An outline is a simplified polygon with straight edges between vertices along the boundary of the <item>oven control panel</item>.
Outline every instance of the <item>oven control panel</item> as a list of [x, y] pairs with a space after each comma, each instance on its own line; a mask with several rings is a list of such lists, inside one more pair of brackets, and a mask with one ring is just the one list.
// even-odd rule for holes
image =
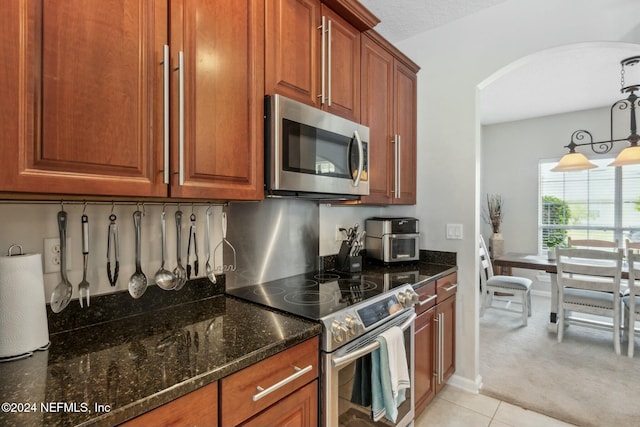
[[411, 285], [404, 285], [373, 298], [368, 299], [358, 304], [332, 314], [323, 320], [325, 331], [323, 341], [324, 351], [331, 351], [376, 328], [381, 324], [419, 302], [419, 297]]

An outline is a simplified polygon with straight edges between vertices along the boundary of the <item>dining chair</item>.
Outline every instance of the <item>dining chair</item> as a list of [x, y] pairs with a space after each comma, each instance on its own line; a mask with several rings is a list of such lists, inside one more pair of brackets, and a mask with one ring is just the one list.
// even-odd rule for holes
[[[490, 255], [482, 235], [479, 236], [479, 261], [481, 281], [481, 317], [488, 307], [500, 310], [519, 313], [522, 315], [522, 323], [525, 327], [531, 314], [531, 297], [530, 290], [532, 282], [530, 279], [516, 276], [498, 275], [494, 275]], [[516, 301], [508, 298], [496, 298], [495, 292], [520, 297], [520, 301]], [[506, 302], [504, 307], [493, 305], [494, 300]], [[521, 304], [521, 310], [517, 310], [510, 308], [512, 303]]]
[[627, 252], [628, 268], [629, 272], [628, 285], [628, 293], [623, 297], [623, 301], [625, 325], [625, 335], [628, 342], [628, 357], [632, 358], [634, 353], [635, 337], [635, 323], [637, 318], [640, 318], [640, 253], [634, 251], [634, 247], [628, 248]]
[[567, 246], [570, 248], [611, 248], [613, 251], [619, 247], [619, 243], [617, 239], [613, 241], [604, 240], [596, 239], [573, 239], [570, 237], [568, 237], [567, 242]]
[[625, 240], [625, 248], [627, 251], [631, 249], [634, 253], [638, 253], [640, 250], [640, 242], [630, 241], [632, 240], [626, 239]]
[[[598, 249], [556, 248], [557, 268], [558, 298], [558, 331], [557, 338], [559, 343], [563, 341], [564, 330], [567, 325], [575, 325], [614, 330], [614, 349], [616, 354], [620, 354], [620, 336], [622, 318], [620, 289], [623, 255], [623, 250], [619, 249], [614, 252]], [[574, 312], [611, 318], [608, 322], [575, 316]]]

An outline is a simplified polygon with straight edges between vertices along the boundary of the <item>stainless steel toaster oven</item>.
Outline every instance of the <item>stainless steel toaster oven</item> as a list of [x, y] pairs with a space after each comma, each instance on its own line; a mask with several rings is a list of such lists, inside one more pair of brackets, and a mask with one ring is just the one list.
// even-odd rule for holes
[[387, 263], [417, 261], [419, 258], [419, 220], [415, 218], [405, 217], [374, 217], [366, 220], [365, 226], [366, 232], [365, 246], [367, 257], [372, 258]]

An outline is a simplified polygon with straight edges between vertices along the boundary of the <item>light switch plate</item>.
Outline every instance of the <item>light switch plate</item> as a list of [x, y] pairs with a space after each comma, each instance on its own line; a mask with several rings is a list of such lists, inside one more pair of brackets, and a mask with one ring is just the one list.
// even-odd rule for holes
[[454, 240], [458, 240], [463, 239], [463, 225], [461, 224], [447, 224], [446, 227], [446, 239]]

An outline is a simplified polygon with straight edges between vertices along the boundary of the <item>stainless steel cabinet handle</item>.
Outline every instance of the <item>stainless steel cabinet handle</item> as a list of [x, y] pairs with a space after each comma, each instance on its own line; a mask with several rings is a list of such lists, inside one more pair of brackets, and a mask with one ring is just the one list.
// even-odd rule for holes
[[449, 292], [457, 288], [458, 284], [454, 284], [446, 288], [444, 288], [444, 291]]
[[163, 106], [163, 182], [168, 185], [170, 177], [169, 168], [169, 141], [170, 137], [169, 132], [169, 78], [170, 80], [169, 72], [170, 68], [169, 49], [169, 45], [164, 45], [163, 48]]
[[393, 188], [394, 198], [399, 198], [399, 140], [399, 135], [395, 134], [392, 142], [394, 145], [394, 186]]
[[443, 364], [444, 348], [443, 350], [444, 344], [444, 313], [440, 313], [438, 316], [440, 317], [439, 328], [439, 354], [438, 377], [438, 384], [442, 383], [443, 379]]
[[436, 324], [437, 343], [436, 354], [436, 359], [434, 376], [437, 384], [441, 383], [439, 379], [440, 377], [440, 361], [441, 355], [440, 351], [441, 345], [440, 320], [440, 314], [437, 314], [434, 320]]
[[185, 133], [184, 128], [185, 122], [184, 105], [185, 107], [184, 94], [184, 52], [180, 50], [179, 55], [179, 185], [184, 185], [184, 137]]
[[396, 159], [397, 181], [397, 187], [396, 198], [401, 198], [401, 181], [402, 173], [401, 166], [402, 168], [401, 157], [401, 135], [397, 135], [397, 155]]
[[326, 25], [326, 17], [322, 16], [321, 24], [318, 28], [320, 29], [321, 33], [321, 94], [317, 96], [319, 97], [322, 105], [324, 105], [325, 99], [325, 80], [326, 58], [326, 33], [325, 29]]
[[252, 397], [252, 400], [255, 402], [273, 392], [291, 382], [307, 373], [313, 369], [313, 365], [308, 365], [307, 367], [301, 368], [294, 366], [295, 373], [273, 385], [265, 389], [259, 386], [255, 387], [259, 392]]
[[328, 19], [328, 37], [327, 50], [328, 48], [327, 71], [328, 78], [327, 85], [327, 95], [328, 93], [327, 105], [331, 108], [332, 96], [332, 21]]
[[357, 130], [354, 131], [354, 136], [357, 142], [358, 146], [358, 153], [359, 157], [357, 174], [355, 179], [351, 186], [356, 187], [359, 185], [364, 166], [364, 155], [363, 144], [361, 139]]
[[419, 305], [422, 306], [423, 306], [429, 303], [435, 299], [437, 298], [437, 294], [431, 296], [430, 297], [423, 301], [420, 301]]

